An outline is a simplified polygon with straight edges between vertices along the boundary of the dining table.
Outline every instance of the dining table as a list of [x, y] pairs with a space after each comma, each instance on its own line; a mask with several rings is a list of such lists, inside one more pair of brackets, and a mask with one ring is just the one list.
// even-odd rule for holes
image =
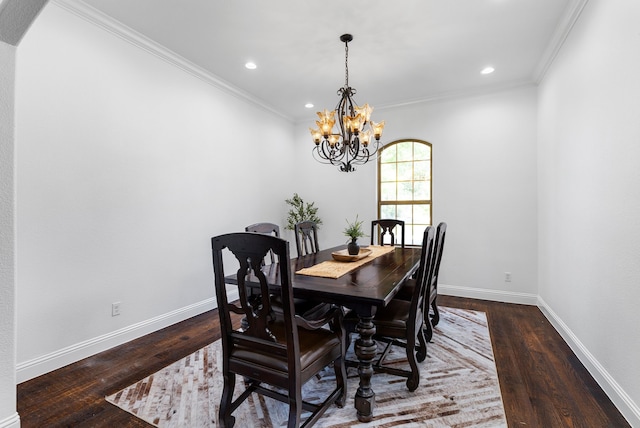
[[[290, 259], [294, 297], [330, 303], [353, 310], [359, 316], [356, 331], [358, 337], [355, 342], [354, 348], [358, 363], [359, 386], [355, 395], [354, 404], [359, 422], [370, 422], [373, 418], [375, 403], [375, 393], [370, 383], [374, 372], [372, 364], [377, 354], [378, 350], [374, 337], [376, 330], [374, 319], [377, 309], [386, 306], [401, 288], [405, 281], [413, 275], [419, 266], [421, 247], [372, 246], [361, 247], [359, 255], [350, 258], [346, 252], [346, 244], [314, 253]], [[280, 283], [275, 276], [279, 271], [277, 263], [263, 267], [268, 282]], [[229, 283], [238, 283], [232, 277], [228, 277]]]

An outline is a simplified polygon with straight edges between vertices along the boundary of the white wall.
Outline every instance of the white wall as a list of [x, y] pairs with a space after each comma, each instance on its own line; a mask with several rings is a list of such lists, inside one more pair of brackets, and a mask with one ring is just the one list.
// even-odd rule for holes
[[640, 312], [637, 307], [640, 300], [640, 145], [640, 33], [640, 3], [635, 0], [590, 0], [559, 55], [545, 77], [539, 89], [539, 196], [540, 229], [539, 240], [539, 291], [543, 307], [549, 313], [579, 356], [633, 424], [640, 427]]
[[[181, 318], [214, 306], [210, 237], [260, 221], [282, 222], [286, 208], [283, 200], [289, 196], [289, 170], [273, 165], [289, 165], [294, 126], [284, 119], [217, 88], [53, 4], [48, 5], [21, 44], [17, 65], [16, 135], [17, 143], [17, 356], [19, 381], [68, 362], [64, 358], [92, 353]], [[111, 317], [111, 302], [121, 302], [121, 316]], [[158, 318], [163, 319], [148, 328], [131, 328]], [[175, 318], [166, 315], [181, 311]]]
[[19, 426], [19, 419], [16, 410], [16, 401], [15, 386], [16, 380], [15, 367], [16, 357], [15, 353], [16, 347], [15, 333], [16, 329], [15, 290], [15, 240], [14, 147], [14, 98], [16, 51], [15, 47], [0, 41], [0, 109], [0, 427], [10, 427]]
[[[533, 304], [537, 295], [536, 126], [536, 88], [522, 87], [491, 94], [373, 111], [376, 120], [385, 119], [386, 124], [384, 142], [407, 138], [415, 138], [433, 143], [433, 224], [444, 221], [448, 223], [447, 241], [441, 269], [442, 292], [499, 300]], [[328, 220], [321, 237], [330, 243], [344, 241], [339, 233], [344, 227], [344, 217], [352, 218], [357, 214], [368, 222], [376, 216], [376, 164], [363, 166], [355, 173], [343, 174], [334, 167], [311, 162], [303, 164], [305, 170], [300, 186], [306, 194], [313, 195], [321, 209], [328, 206], [343, 213]], [[307, 129], [309, 124], [302, 123], [297, 126], [296, 139], [300, 157], [310, 158], [312, 143]], [[512, 282], [504, 282], [504, 272], [512, 272]]]
[[16, 47], [48, 0], [35, 0], [27, 3], [18, 1], [0, 0], [0, 428], [16, 428], [20, 426], [20, 419], [16, 409], [16, 395], [15, 391], [16, 379], [16, 249], [15, 150], [15, 107]]

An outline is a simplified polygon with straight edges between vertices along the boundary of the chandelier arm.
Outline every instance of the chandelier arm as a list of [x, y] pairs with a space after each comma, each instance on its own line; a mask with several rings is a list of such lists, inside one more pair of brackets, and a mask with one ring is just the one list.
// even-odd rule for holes
[[348, 87], [347, 90], [348, 94], [347, 101], [348, 111], [351, 116], [355, 116], [355, 106], [357, 106], [353, 98], [353, 96], [355, 93], [355, 89]]
[[345, 134], [344, 123], [344, 112], [345, 106], [347, 102], [348, 97], [347, 96], [346, 87], [339, 89], [338, 93], [341, 97], [335, 109], [337, 116], [338, 127], [340, 131], [340, 135], [344, 138]]
[[321, 153], [319, 147], [317, 146], [312, 149], [312, 157], [318, 162], [322, 164], [335, 165], [337, 165], [335, 161], [329, 157], [327, 157]]
[[353, 140], [352, 146], [352, 150], [354, 154], [354, 157], [356, 157], [360, 150], [360, 141], [357, 135], [355, 137]]
[[320, 147], [321, 147], [322, 151], [321, 150], [320, 154], [324, 159], [330, 160], [334, 158], [333, 154], [334, 150], [325, 142], [323, 142]]
[[332, 148], [326, 140], [321, 142], [318, 146], [314, 147], [320, 157], [321, 158], [326, 160], [330, 163], [335, 165], [337, 162], [341, 162], [345, 156], [344, 145], [340, 144]]

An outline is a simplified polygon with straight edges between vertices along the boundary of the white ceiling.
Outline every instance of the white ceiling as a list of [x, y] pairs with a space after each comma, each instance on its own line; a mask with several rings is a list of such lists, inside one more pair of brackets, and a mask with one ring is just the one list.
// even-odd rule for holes
[[[258, 99], [291, 120], [315, 120], [315, 111], [334, 108], [338, 100], [336, 92], [344, 83], [344, 45], [338, 37], [345, 33], [352, 33], [355, 39], [349, 45], [349, 84], [357, 90], [356, 101], [362, 104], [366, 102], [378, 108], [458, 94], [486, 91], [506, 86], [535, 82], [540, 78], [571, 22], [568, 18], [582, 0], [328, 0], [320, 1], [297, 0], [81, 0], [86, 4], [100, 11], [211, 73], [219, 79]], [[481, 75], [480, 70], [491, 64], [496, 70], [492, 75]], [[246, 70], [243, 64], [249, 60], [257, 63], [257, 70]], [[316, 105], [310, 110], [303, 107], [308, 101]]]

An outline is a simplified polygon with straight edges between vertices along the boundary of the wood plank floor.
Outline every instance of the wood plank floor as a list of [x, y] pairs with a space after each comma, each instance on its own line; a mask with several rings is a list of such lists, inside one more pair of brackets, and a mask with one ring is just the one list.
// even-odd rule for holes
[[[509, 427], [626, 427], [630, 426], [543, 315], [537, 307], [440, 296], [440, 305], [483, 311], [487, 313], [507, 420]], [[22, 427], [150, 427], [146, 423], [106, 402], [104, 397], [151, 374], [219, 338], [220, 330], [216, 311], [211, 311], [26, 382], [17, 385], [17, 405]]]

